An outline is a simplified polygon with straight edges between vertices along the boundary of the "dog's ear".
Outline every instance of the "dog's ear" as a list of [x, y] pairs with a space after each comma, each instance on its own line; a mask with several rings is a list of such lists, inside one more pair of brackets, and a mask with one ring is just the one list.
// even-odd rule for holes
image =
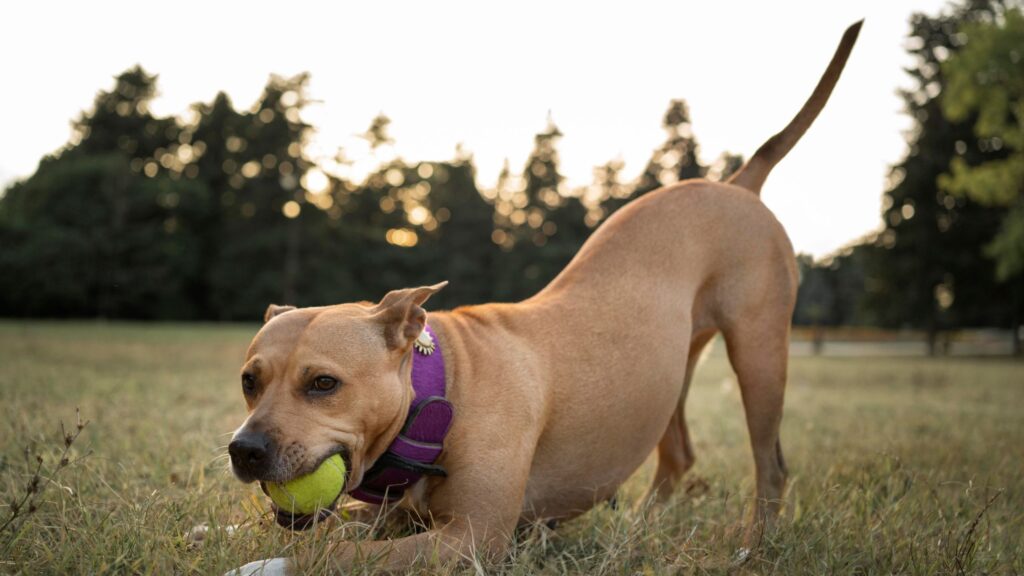
[[426, 314], [422, 306], [429, 297], [447, 285], [446, 281], [430, 286], [394, 290], [385, 295], [375, 307], [374, 317], [384, 325], [384, 331], [385, 341], [389, 349], [405, 351], [420, 334], [424, 328], [426, 321]]
[[268, 322], [275, 317], [283, 313], [296, 309], [296, 306], [270, 304], [267, 309], [264, 316], [264, 323]]

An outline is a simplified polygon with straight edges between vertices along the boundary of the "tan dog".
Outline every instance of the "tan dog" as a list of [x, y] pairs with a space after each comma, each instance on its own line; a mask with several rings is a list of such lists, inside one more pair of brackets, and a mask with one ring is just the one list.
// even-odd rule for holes
[[[648, 194], [622, 208], [597, 229], [565, 270], [539, 294], [521, 303], [474, 306], [428, 315], [445, 356], [448, 396], [456, 411], [440, 462], [449, 476], [423, 479], [403, 502], [434, 521], [431, 531], [391, 541], [339, 543], [332, 553], [339, 567], [350, 564], [356, 556], [382, 556], [383, 568], [402, 569], [418, 556], [436, 554], [440, 560], [503, 555], [518, 524], [534, 521], [571, 518], [610, 498], [657, 446], [658, 464], [653, 490], [659, 498], [667, 497], [694, 461], [684, 415], [684, 403], [699, 353], [716, 333], [722, 333], [741, 390], [756, 468], [756, 523], [772, 519], [778, 512], [787, 474], [779, 439], [787, 366], [790, 324], [798, 281], [792, 247], [781, 225], [757, 196], [770, 169], [792, 148], [826, 103], [859, 33], [860, 23], [849, 27], [815, 91], [791, 123], [764, 144], [728, 184], [689, 180]], [[428, 319], [422, 306], [442, 285], [392, 291], [378, 304], [361, 303], [302, 309], [270, 306], [241, 371], [250, 415], [232, 443], [258, 447], [251, 460], [233, 462], [241, 480], [286, 480], [311, 471], [327, 456], [342, 450], [351, 466], [346, 490], [351, 491], [404, 425], [413, 394], [410, 381], [411, 347]], [[247, 565], [243, 571], [285, 572], [290, 561], [279, 559]]]

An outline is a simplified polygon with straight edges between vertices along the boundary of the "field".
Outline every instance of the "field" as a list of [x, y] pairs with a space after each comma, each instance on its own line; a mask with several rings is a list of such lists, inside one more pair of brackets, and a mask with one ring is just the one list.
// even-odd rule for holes
[[[554, 531], [542, 526], [523, 531], [509, 560], [486, 571], [507, 574], [669, 574], [688, 573], [825, 574], [1024, 573], [1024, 364], [1007, 360], [900, 358], [793, 358], [782, 437], [791, 476], [785, 515], [778, 530], [762, 536], [750, 556], [740, 560], [742, 518], [752, 486], [752, 466], [737, 388], [720, 346], [698, 373], [687, 407], [698, 460], [686, 489], [667, 507], [648, 507], [637, 503], [653, 471], [651, 461], [623, 487], [617, 510], [604, 505]], [[298, 551], [321, 557], [327, 538], [385, 536], [402, 531], [389, 523], [374, 527], [348, 525], [297, 536], [259, 521], [265, 497], [229, 476], [224, 451], [229, 435], [245, 415], [236, 379], [241, 356], [256, 326], [230, 326], [4, 322], [0, 332], [0, 526], [11, 516], [10, 500], [21, 497], [41, 454], [44, 472], [36, 510], [0, 532], [0, 574], [219, 574], [248, 561]], [[69, 449], [69, 464], [53, 474], [64, 446], [59, 422], [74, 433], [76, 406], [88, 423]], [[200, 522], [213, 527], [204, 546], [188, 546], [184, 534]], [[410, 567], [410, 573], [472, 573], [474, 568], [423, 564]], [[222, 527], [248, 520], [251, 526], [230, 537]]]

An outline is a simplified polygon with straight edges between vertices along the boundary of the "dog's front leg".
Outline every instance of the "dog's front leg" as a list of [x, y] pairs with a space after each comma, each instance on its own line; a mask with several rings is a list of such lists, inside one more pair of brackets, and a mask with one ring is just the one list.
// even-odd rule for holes
[[406, 571], [419, 558], [440, 565], [455, 563], [473, 564], [477, 559], [490, 560], [499, 559], [506, 554], [521, 512], [532, 451], [514, 457], [510, 445], [491, 450], [490, 459], [480, 458], [472, 470], [442, 481], [430, 498], [436, 528], [426, 532], [394, 540], [359, 542], [345, 541], [331, 544], [326, 556], [317, 553], [315, 558], [289, 559], [279, 558], [249, 563], [225, 576], [277, 576], [297, 574], [306, 571], [321, 573], [346, 573], [353, 565], [366, 563], [375, 570], [390, 572]]
[[332, 544], [328, 557], [329, 566], [313, 563], [307, 564], [317, 572], [344, 573], [356, 563], [366, 563], [376, 570], [387, 572], [405, 572], [416, 560], [427, 560], [433, 564], [442, 565], [454, 563], [472, 564], [478, 560], [488, 562], [502, 558], [507, 554], [521, 511], [532, 458], [533, 438], [526, 437], [517, 442], [509, 441], [502, 447], [480, 444], [490, 448], [489, 452], [480, 452], [469, 469], [460, 470], [438, 484], [430, 496], [430, 508], [435, 528], [423, 533], [394, 540], [361, 542], [340, 542]]
[[479, 558], [488, 561], [504, 556], [512, 533], [496, 526], [474, 525], [466, 519], [453, 521], [438, 529], [390, 541], [342, 542], [332, 545], [329, 559], [333, 572], [341, 573], [356, 563], [366, 563], [375, 569], [388, 572], [405, 571], [417, 560], [426, 560], [433, 564], [442, 565], [457, 563], [471, 564]]
[[387, 572], [407, 571], [411, 564], [419, 559], [428, 559], [433, 563], [441, 565], [458, 562], [471, 563], [480, 557], [491, 559], [500, 557], [506, 553], [511, 534], [497, 527], [479, 526], [476, 531], [468, 519], [464, 521], [452, 521], [441, 528], [415, 535], [393, 540], [358, 542], [339, 542], [331, 545], [325, 560], [316, 558], [298, 560], [291, 558], [276, 558], [252, 562], [226, 574], [225, 576], [290, 576], [311, 570], [320, 573], [344, 573], [355, 564], [367, 564], [375, 570]]

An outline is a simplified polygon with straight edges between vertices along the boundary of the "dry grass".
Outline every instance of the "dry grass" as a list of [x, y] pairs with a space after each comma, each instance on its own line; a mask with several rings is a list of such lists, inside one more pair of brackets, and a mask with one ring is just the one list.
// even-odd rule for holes
[[[782, 439], [792, 476], [785, 519], [777, 532], [765, 535], [748, 561], [736, 563], [742, 514], [752, 485], [751, 460], [736, 386], [722, 354], [714, 354], [699, 373], [687, 406], [697, 454], [690, 493], [661, 509], [633, 508], [652, 472], [650, 463], [623, 487], [618, 511], [602, 506], [554, 531], [541, 527], [523, 532], [510, 560], [487, 570], [505, 574], [854, 573], [958, 574], [963, 573], [1024, 573], [1024, 364], [1007, 361], [903, 359], [793, 359]], [[7, 502], [22, 495], [35, 463], [24, 459], [25, 447], [42, 456], [49, 471], [65, 448], [58, 422], [74, 423], [76, 406], [91, 422], [69, 451], [70, 464], [51, 480], [46, 475], [37, 510], [0, 533], [0, 574], [81, 573], [217, 574], [254, 559], [304, 551], [318, 560], [331, 533], [294, 534], [258, 522], [263, 498], [227, 475], [222, 446], [245, 412], [236, 383], [237, 366], [254, 327], [64, 323], [0, 324], [0, 525], [11, 512]], [[205, 546], [189, 549], [184, 538], [189, 528], [204, 521], [214, 527]], [[473, 572], [473, 568], [422, 564], [410, 567], [412, 573]], [[220, 527], [242, 521], [257, 521], [237, 537], [228, 537]], [[395, 528], [347, 529], [354, 537], [395, 534]]]

